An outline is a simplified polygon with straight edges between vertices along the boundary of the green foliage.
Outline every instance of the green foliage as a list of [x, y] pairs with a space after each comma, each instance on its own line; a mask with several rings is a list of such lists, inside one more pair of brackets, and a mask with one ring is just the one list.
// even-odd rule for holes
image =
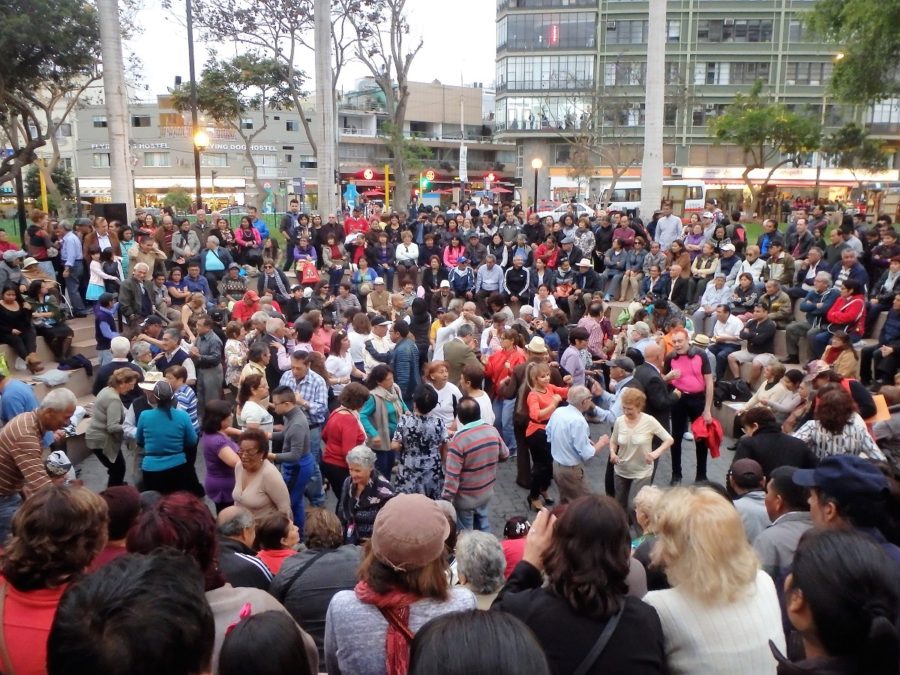
[[852, 102], [872, 102], [900, 94], [900, 80], [898, 76], [900, 59], [900, 0], [818, 0], [809, 17], [809, 25], [815, 34], [835, 45], [835, 52], [844, 55], [836, 60], [830, 86], [840, 99]]
[[709, 126], [710, 133], [717, 144], [727, 144], [739, 146], [747, 155], [749, 168], [764, 168], [771, 160], [785, 155], [793, 157], [801, 153], [816, 150], [819, 144], [821, 131], [818, 122], [809, 116], [791, 112], [782, 105], [767, 100], [762, 94], [762, 82], [757, 80], [749, 94], [737, 94], [733, 103], [726, 108], [723, 114], [712, 119]]
[[183, 187], [177, 186], [168, 191], [163, 200], [164, 205], [172, 208], [177, 212], [185, 212], [190, 210], [192, 203], [192, 197]]
[[865, 130], [854, 123], [849, 123], [824, 139], [822, 143], [822, 152], [839, 167], [853, 171], [861, 171], [872, 172], [886, 169], [889, 165], [890, 150], [886, 148], [884, 140], [870, 138]]
[[[253, 54], [242, 54], [228, 61], [221, 61], [211, 58], [205, 66], [198, 84], [198, 108], [217, 123], [228, 124], [239, 129], [241, 115], [249, 111], [282, 110], [293, 106], [288, 68], [278, 61]], [[172, 91], [174, 108], [183, 112], [191, 109], [190, 84], [186, 83]], [[298, 72], [295, 76], [294, 86], [299, 90], [302, 86], [304, 75]]]
[[42, 137], [46, 122], [35, 111], [35, 96], [42, 91], [58, 92], [78, 88], [79, 80], [94, 71], [99, 60], [100, 49], [98, 16], [95, 8], [83, 0], [5, 0], [0, 23], [0, 126], [9, 133], [12, 119], [26, 117], [26, 131], [31, 125], [39, 131], [33, 138], [28, 130], [15, 153], [0, 163], [0, 183], [9, 180], [20, 166], [26, 165], [34, 160], [34, 150], [46, 144]]
[[411, 138], [406, 138], [402, 131], [390, 122], [385, 122], [381, 125], [380, 132], [392, 157], [400, 157], [407, 172], [415, 173], [424, 168], [425, 162], [433, 157], [432, 150], [417, 139]]
[[[66, 199], [74, 199], [74, 180], [72, 175], [60, 165], [51, 174], [52, 179], [62, 197]], [[39, 170], [36, 165], [31, 165], [26, 172], [24, 178], [24, 188], [26, 196], [34, 200], [40, 200], [40, 189]], [[48, 204], [51, 211], [57, 211], [62, 205], [56, 203], [52, 194], [48, 194]]]

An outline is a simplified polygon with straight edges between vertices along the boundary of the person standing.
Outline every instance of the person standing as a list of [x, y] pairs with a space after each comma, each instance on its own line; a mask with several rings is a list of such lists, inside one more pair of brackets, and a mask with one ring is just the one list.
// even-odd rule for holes
[[396, 383], [402, 392], [402, 397], [408, 408], [412, 410], [413, 398], [421, 382], [420, 365], [420, 352], [415, 342], [410, 336], [410, 326], [405, 320], [399, 320], [393, 323], [390, 337], [395, 346], [390, 352], [391, 363]]
[[[700, 349], [690, 345], [688, 333], [681, 328], [672, 336], [673, 350], [665, 359], [665, 367], [666, 379], [673, 388], [678, 399], [672, 410], [672, 433], [674, 440], [672, 447], [672, 471], [671, 484], [676, 485], [682, 482], [681, 447], [683, 438], [692, 423], [701, 416], [706, 424], [711, 423], [714, 385], [709, 360]], [[697, 462], [696, 481], [706, 480], [707, 445], [705, 439], [695, 439]]]
[[272, 392], [273, 410], [283, 417], [284, 423], [282, 431], [272, 433], [272, 441], [281, 443], [281, 453], [268, 453], [268, 459], [281, 468], [281, 473], [290, 495], [291, 508], [294, 522], [302, 534], [305, 521], [305, 491], [316, 469], [314, 456], [310, 452], [310, 440], [309, 425], [306, 415], [297, 405], [295, 392], [289, 386], [280, 386]]
[[463, 397], [457, 407], [457, 413], [461, 426], [454, 435], [447, 449], [444, 483], [442, 498], [452, 503], [457, 510], [457, 528], [490, 531], [488, 520], [488, 505], [493, 494], [498, 463], [509, 456], [509, 451], [496, 429], [481, 418], [481, 410], [477, 401], [470, 397]]
[[299, 233], [299, 217], [300, 205], [298, 199], [291, 199], [289, 203], [289, 208], [287, 213], [282, 217], [279, 228], [283, 235], [285, 240], [285, 257], [283, 269], [286, 272], [290, 271], [294, 263], [294, 251]]
[[198, 409], [202, 416], [205, 412], [207, 402], [221, 399], [223, 391], [224, 372], [222, 367], [224, 355], [222, 342], [213, 330], [214, 322], [207, 314], [197, 320], [197, 336], [191, 349], [190, 355], [196, 364]]
[[62, 239], [61, 258], [64, 266], [63, 275], [65, 283], [65, 287], [73, 313], [77, 317], [83, 317], [87, 315], [80, 288], [82, 278], [84, 274], [84, 258], [82, 241], [74, 229], [74, 224], [63, 220], [62, 224], [66, 233]]
[[125, 408], [121, 397], [131, 392], [139, 378], [139, 374], [126, 366], [116, 370], [111, 374], [105, 387], [100, 391], [95, 400], [88, 428], [85, 434], [85, 441], [88, 447], [107, 470], [108, 474], [108, 487], [123, 485], [126, 472], [126, 462], [121, 450], [124, 432], [123, 424]]
[[546, 432], [547, 422], [568, 392], [568, 387], [559, 387], [551, 384], [551, 368], [545, 363], [539, 363], [530, 366], [526, 372], [524, 394], [528, 419], [525, 435], [525, 440], [531, 456], [532, 464], [532, 477], [527, 504], [530, 509], [539, 510], [546, 505], [553, 505], [554, 501], [548, 497], [547, 493], [553, 478], [552, 458]]
[[559, 407], [551, 414], [546, 431], [553, 461], [553, 474], [559, 491], [561, 503], [569, 503], [581, 496], [592, 493], [586, 479], [584, 465], [592, 458], [600, 454], [609, 440], [609, 436], [603, 436], [594, 443], [590, 442], [590, 428], [584, 415], [594, 409], [591, 392], [585, 386], [574, 386], [569, 389], [567, 396], [568, 406]]
[[752, 545], [760, 560], [763, 571], [767, 572], [777, 584], [784, 579], [791, 567], [800, 540], [804, 533], [812, 527], [808, 490], [793, 483], [793, 475], [798, 469], [792, 466], [782, 466], [773, 470], [766, 485], [765, 507], [771, 524], [753, 540]]
[[[309, 425], [309, 441], [310, 451], [315, 461], [312, 475], [307, 487], [307, 494], [313, 506], [320, 507], [324, 505], [325, 499], [320, 468], [321, 456], [321, 429], [326, 420], [328, 411], [327, 386], [324, 379], [317, 373], [310, 369], [310, 352], [298, 349], [291, 356], [291, 369], [282, 375], [279, 385], [290, 387], [297, 396], [296, 402], [306, 415]], [[332, 486], [336, 491], [339, 486]]]

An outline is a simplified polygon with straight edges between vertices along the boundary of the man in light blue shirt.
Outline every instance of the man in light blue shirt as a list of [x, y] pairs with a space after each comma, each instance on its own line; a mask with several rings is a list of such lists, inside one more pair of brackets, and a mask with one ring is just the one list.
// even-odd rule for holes
[[496, 257], [492, 254], [488, 254], [485, 259], [485, 264], [478, 268], [475, 282], [476, 301], [485, 306], [486, 299], [493, 293], [499, 293], [502, 289], [504, 282], [504, 272], [502, 268], [496, 264]]
[[0, 417], [0, 421], [5, 425], [14, 417], [25, 412], [31, 412], [37, 409], [39, 404], [33, 391], [31, 385], [0, 373]]
[[635, 367], [634, 361], [628, 357], [618, 357], [609, 363], [610, 378], [616, 382], [614, 394], [604, 390], [594, 401], [598, 404], [591, 415], [606, 423], [612, 425], [623, 413], [621, 405], [621, 395], [628, 386], [637, 386], [632, 384]]
[[64, 267], [63, 275], [73, 313], [77, 316], [86, 316], [87, 311], [84, 305], [80, 288], [82, 278], [84, 274], [84, 257], [82, 240], [78, 235], [73, 224], [62, 220], [62, 225], [66, 233], [63, 237], [60, 252]]
[[546, 431], [554, 463], [554, 475], [560, 494], [561, 502], [566, 503], [591, 492], [584, 476], [584, 464], [602, 451], [608, 442], [608, 436], [603, 436], [594, 443], [590, 442], [590, 429], [584, 415], [594, 407], [590, 390], [583, 386], [574, 386], [569, 389], [567, 397], [569, 405], [557, 408], [549, 419]]

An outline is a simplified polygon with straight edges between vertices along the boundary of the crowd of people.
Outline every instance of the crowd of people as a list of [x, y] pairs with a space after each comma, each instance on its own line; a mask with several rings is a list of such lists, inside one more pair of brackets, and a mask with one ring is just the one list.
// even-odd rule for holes
[[[900, 673], [900, 417], [878, 416], [879, 403], [899, 404], [900, 246], [888, 216], [869, 226], [797, 209], [785, 225], [768, 219], [753, 243], [739, 212], [727, 216], [713, 203], [684, 219], [667, 202], [647, 221], [623, 213], [567, 214], [555, 222], [511, 205], [470, 203], [364, 216], [358, 207], [322, 218], [301, 213], [295, 200], [273, 233], [253, 208], [233, 231], [225, 218], [199, 210], [194, 219], [139, 214], [130, 225], [96, 218], [54, 222], [36, 210], [21, 251], [10, 244], [0, 264], [0, 343], [10, 345], [18, 363], [0, 369], [0, 671], [11, 673], [462, 673], [495, 671], [522, 673]], [[98, 355], [84, 441], [107, 475], [99, 495], [85, 488], [65, 449], [78, 399], [63, 386], [38, 400], [14, 366], [40, 373], [36, 340], [44, 339], [60, 363], [73, 357], [70, 318], [93, 316]], [[502, 462], [511, 462], [526, 504], [504, 524], [497, 520], [495, 491]], [[708, 458], [720, 456], [723, 435], [737, 439], [724, 485], [707, 480]], [[692, 441], [697, 460], [693, 486], [683, 486], [682, 445]], [[720, 429], [723, 401], [743, 401], [733, 429]], [[602, 486], [587, 479], [589, 462], [606, 464]], [[667, 453], [672, 472], [658, 468]]]

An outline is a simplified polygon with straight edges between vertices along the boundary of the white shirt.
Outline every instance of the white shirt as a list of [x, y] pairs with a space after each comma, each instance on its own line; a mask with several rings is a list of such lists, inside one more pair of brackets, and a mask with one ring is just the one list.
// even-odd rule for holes
[[[493, 425], [495, 421], [495, 415], [493, 410], [491, 398], [489, 396], [485, 391], [479, 397], [473, 397], [479, 404], [481, 415], [481, 419], [489, 425]], [[457, 428], [461, 427], [462, 424], [457, 417], [456, 422]]]
[[441, 389], [435, 389], [438, 395], [438, 404], [430, 414], [443, 420], [448, 427], [454, 422], [454, 411], [453, 400], [455, 396], [457, 402], [463, 397], [459, 389], [451, 383], [447, 382]]
[[642, 599], [657, 610], [663, 629], [667, 663], [671, 675], [692, 675], [696, 673], [727, 673], [731, 675], [775, 675], [777, 665], [768, 644], [770, 639], [783, 654], [785, 642], [781, 619], [781, 610], [772, 578], [760, 569], [744, 595], [734, 602], [707, 604], [675, 587], [671, 589], [650, 592]]
[[722, 336], [739, 337], [741, 331], [743, 327], [743, 323], [734, 314], [729, 314], [729, 318], [724, 323], [719, 320], [716, 321], [713, 330], [713, 336], [716, 337]]
[[365, 348], [365, 342], [372, 334], [362, 335], [351, 330], [348, 333], [348, 338], [350, 341], [350, 348], [349, 352], [353, 362], [356, 363], [360, 363], [364, 362]]
[[[481, 336], [480, 343], [480, 349], [482, 354], [489, 355], [501, 349], [499, 336], [494, 329], [492, 325], [484, 329]], [[502, 330], [506, 330], [510, 326], [504, 326]]]
[[396, 250], [396, 258], [397, 262], [408, 262], [417, 263], [419, 252], [417, 244], [413, 243], [407, 244], [402, 243], [397, 245]]
[[461, 315], [455, 320], [446, 326], [442, 327], [437, 330], [432, 361], [439, 361], [444, 360], [444, 345], [454, 338], [459, 327], [465, 322], [465, 318]]
[[[351, 376], [353, 365], [353, 359], [349, 351], [342, 357], [332, 353], [326, 358], [325, 365], [326, 370], [332, 379], [343, 379]], [[332, 388], [335, 395], [338, 396], [346, 385], [344, 384], [333, 384]]]

